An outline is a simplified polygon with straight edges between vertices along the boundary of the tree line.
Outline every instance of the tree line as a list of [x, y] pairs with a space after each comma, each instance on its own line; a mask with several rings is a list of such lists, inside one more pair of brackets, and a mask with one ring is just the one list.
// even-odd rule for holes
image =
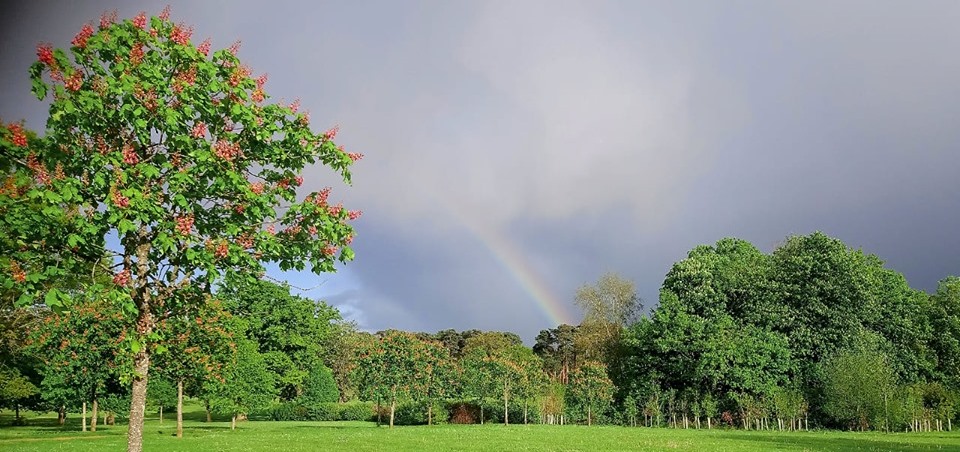
[[[646, 316], [632, 283], [612, 273], [580, 288], [574, 296], [585, 317], [579, 325], [562, 325], [539, 332], [531, 348], [512, 332], [442, 330], [434, 333], [389, 330], [372, 333], [360, 331], [327, 304], [291, 294], [289, 288], [261, 278], [231, 278], [194, 311], [162, 322], [154, 354], [157, 358], [147, 401], [152, 408], [178, 412], [184, 395], [201, 401], [210, 413], [227, 414], [234, 422], [253, 412], [272, 419], [375, 419], [392, 426], [399, 413], [405, 423], [608, 423], [650, 427], [800, 430], [819, 428], [896, 431], [949, 430], [955, 420], [960, 346], [960, 277], [945, 278], [933, 295], [910, 288], [901, 274], [884, 267], [881, 260], [820, 233], [791, 237], [769, 255], [745, 241], [726, 238], [711, 246], [698, 246], [667, 272], [658, 304]], [[40, 306], [4, 309], [4, 338], [28, 337], [4, 342], [4, 372], [9, 376], [1, 391], [4, 407], [49, 410], [65, 414], [91, 407], [91, 430], [100, 412], [125, 414], [130, 389], [123, 370], [130, 367], [131, 350], [123, 345], [122, 313], [100, 300], [59, 312]]]

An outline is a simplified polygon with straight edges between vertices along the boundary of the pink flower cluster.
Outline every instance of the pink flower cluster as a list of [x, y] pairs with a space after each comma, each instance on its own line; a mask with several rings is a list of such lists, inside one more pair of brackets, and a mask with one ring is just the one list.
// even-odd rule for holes
[[131, 278], [131, 274], [130, 270], [125, 268], [121, 271], [115, 274], [113, 281], [116, 285], [121, 287], [125, 286], [130, 283]]
[[73, 91], [78, 91], [82, 87], [83, 81], [83, 74], [79, 70], [75, 70], [71, 75], [65, 82], [65, 86], [68, 90]]
[[182, 24], [174, 25], [171, 31], [170, 40], [178, 44], [183, 45], [187, 45], [193, 32], [193, 27], [186, 27]]
[[147, 17], [145, 12], [141, 11], [131, 22], [137, 27], [145, 30], [147, 26]]
[[72, 45], [83, 49], [86, 45], [88, 40], [94, 33], [93, 26], [86, 22], [71, 42]]
[[334, 140], [339, 131], [339, 125], [338, 125], [326, 131], [323, 135], [323, 140], [326, 141], [330, 141]]
[[358, 210], [348, 211], [348, 218], [351, 220], [355, 220], [359, 218], [362, 214], [362, 211]]
[[29, 144], [26, 136], [21, 125], [16, 123], [11, 123], [8, 127], [12, 135], [11, 142], [16, 146], [21, 147], [25, 147]]
[[116, 9], [112, 11], [102, 13], [100, 20], [100, 29], [104, 29], [107, 28], [115, 22], [116, 22], [118, 14]]
[[263, 193], [264, 189], [264, 184], [261, 182], [256, 182], [251, 184], [250, 188], [253, 193], [259, 195]]
[[37, 54], [39, 61], [52, 68], [56, 66], [52, 45], [48, 43], [44, 43], [37, 46]]
[[176, 224], [175, 229], [179, 234], [184, 235], [188, 235], [191, 233], [194, 223], [194, 219], [193, 215], [184, 215], [175, 217]]
[[115, 206], [119, 208], [125, 208], [129, 207], [129, 198], [123, 195], [118, 191], [114, 190], [112, 194], [112, 201]]
[[128, 165], [136, 165], [139, 161], [139, 156], [136, 152], [134, 146], [130, 144], [125, 144], [122, 150], [123, 162]]
[[214, 152], [217, 157], [227, 161], [231, 161], [242, 154], [239, 144], [224, 140], [218, 140], [214, 146]]
[[206, 123], [201, 122], [197, 122], [193, 127], [190, 135], [194, 138], [200, 139], [204, 138], [207, 131]]
[[198, 51], [205, 56], [207, 56], [208, 55], [211, 48], [211, 40], [207, 37], [197, 48]]

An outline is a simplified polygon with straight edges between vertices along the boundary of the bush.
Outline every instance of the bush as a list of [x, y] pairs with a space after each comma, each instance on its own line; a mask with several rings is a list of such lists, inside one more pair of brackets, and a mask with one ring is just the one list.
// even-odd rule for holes
[[345, 421], [370, 421], [375, 419], [375, 405], [371, 402], [365, 402], [355, 401], [338, 405], [338, 420]]
[[[409, 401], [398, 404], [395, 411], [394, 425], [424, 425], [428, 423], [428, 416], [427, 403], [424, 401]], [[446, 424], [449, 418], [449, 413], [443, 403], [434, 401], [432, 410], [433, 424]]]
[[325, 403], [333, 403], [339, 401], [340, 395], [337, 386], [330, 369], [322, 365], [318, 365], [312, 369], [304, 382], [303, 392], [298, 399], [304, 404], [310, 406]]
[[308, 416], [307, 408], [294, 402], [281, 402], [270, 407], [268, 411], [268, 416], [271, 420], [278, 421], [300, 421], [307, 420]]
[[315, 421], [333, 421], [338, 420], [338, 403], [320, 403], [313, 405], [305, 405], [308, 413], [308, 420]]

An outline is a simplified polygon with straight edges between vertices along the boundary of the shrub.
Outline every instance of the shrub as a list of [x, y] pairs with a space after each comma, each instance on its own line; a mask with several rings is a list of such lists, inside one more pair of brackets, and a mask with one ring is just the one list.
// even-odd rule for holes
[[338, 402], [340, 397], [338, 389], [331, 370], [324, 365], [318, 365], [312, 369], [304, 382], [303, 392], [298, 399], [305, 405], [316, 405], [324, 403], [329, 403]]
[[278, 421], [298, 421], [307, 420], [308, 416], [307, 408], [294, 402], [282, 402], [272, 406], [269, 410], [268, 416], [271, 420]]
[[[409, 401], [398, 404], [395, 413], [394, 425], [424, 425], [428, 423], [428, 416], [427, 403], [424, 401]], [[433, 424], [443, 424], [447, 423], [449, 417], [449, 413], [443, 403], [439, 402], [433, 402]]]
[[338, 405], [338, 420], [345, 421], [370, 421], [375, 419], [375, 405], [371, 402], [354, 401]]

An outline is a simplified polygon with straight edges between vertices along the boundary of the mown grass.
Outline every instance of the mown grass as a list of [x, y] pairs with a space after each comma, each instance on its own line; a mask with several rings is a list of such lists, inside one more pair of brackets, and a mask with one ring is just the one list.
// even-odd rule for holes
[[[457, 425], [398, 427], [391, 429], [364, 422], [289, 422], [255, 421], [239, 423], [236, 431], [231, 431], [229, 421], [221, 417], [207, 424], [200, 408], [192, 405], [186, 414], [184, 438], [175, 438], [175, 422], [169, 414], [161, 424], [155, 413], [145, 425], [144, 451], [228, 451], [249, 452], [260, 451], [283, 452], [314, 451], [587, 451], [608, 450], [663, 451], [960, 451], [960, 432], [892, 434], [843, 432], [749, 432], [733, 430], [683, 430], [617, 427], [612, 426], [486, 425]], [[68, 417], [68, 424], [60, 428], [52, 415], [31, 416], [26, 427], [10, 427], [11, 416], [5, 412], [0, 419], [0, 451], [91, 451], [124, 450], [126, 425], [98, 426], [98, 432], [81, 432], [78, 414]]]

